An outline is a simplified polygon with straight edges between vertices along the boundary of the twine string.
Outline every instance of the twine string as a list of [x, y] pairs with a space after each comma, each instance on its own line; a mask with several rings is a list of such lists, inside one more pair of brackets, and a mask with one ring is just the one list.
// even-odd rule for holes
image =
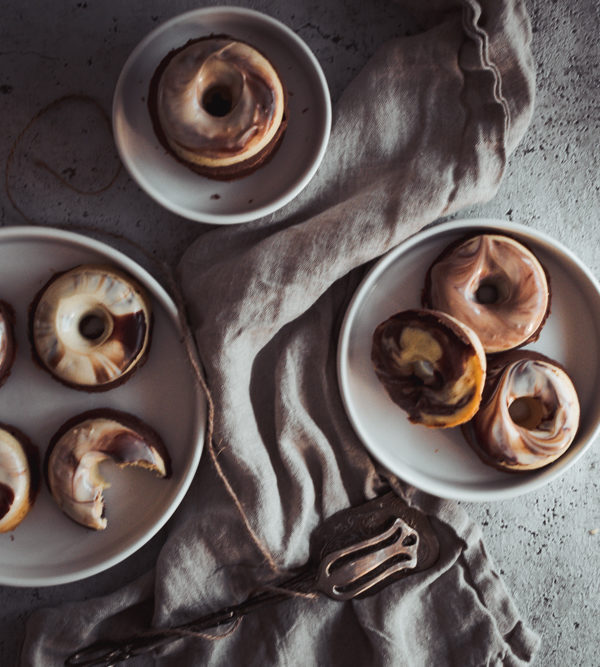
[[[84, 94], [69, 94], [60, 97], [50, 102], [35, 113], [16, 137], [9, 150], [5, 168], [5, 191], [12, 206], [23, 218], [29, 224], [35, 225], [40, 224], [29, 218], [17, 203], [13, 195], [10, 183], [10, 175], [18, 148], [28, 131], [48, 113], [68, 103], [75, 102], [91, 105], [98, 111], [106, 126], [110, 135], [112, 136], [111, 121], [100, 102], [91, 96]], [[43, 169], [49, 173], [65, 187], [81, 195], [98, 195], [108, 190], [116, 181], [123, 167], [119, 159], [117, 163], [117, 168], [107, 183], [101, 187], [91, 190], [86, 190], [79, 188], [68, 181], [45, 161], [40, 159], [33, 159], [34, 165]]]
[[[224, 449], [217, 450], [214, 440], [215, 407], [213, 398], [203, 372], [191, 328], [188, 322], [184, 297], [173, 268], [165, 262], [157, 258], [136, 242], [123, 234], [95, 229], [85, 224], [61, 224], [55, 226], [64, 230], [102, 236], [117, 242], [128, 244], [143, 256], [164, 280], [176, 307], [181, 332], [186, 353], [195, 378], [207, 400], [207, 420], [205, 440], [209, 457], [217, 474], [234, 504], [251, 539], [273, 573], [279, 574], [280, 570], [268, 548], [254, 530], [241, 501], [218, 460], [218, 456]], [[10, 175], [13, 168], [17, 150], [27, 132], [49, 112], [69, 102], [79, 102], [92, 105], [99, 111], [110, 132], [111, 128], [110, 118], [99, 102], [94, 98], [85, 94], [70, 94], [55, 99], [36, 112], [16, 137], [10, 148], [5, 167], [5, 189], [8, 199], [15, 210], [29, 225], [43, 227], [43, 224], [29, 217], [18, 204], [13, 194], [10, 182]], [[38, 159], [33, 162], [48, 172], [63, 186], [81, 195], [88, 196], [96, 196], [107, 191], [116, 181], [122, 169], [120, 161], [116, 170], [106, 184], [91, 190], [85, 190], [75, 186], [64, 178], [43, 160]]]

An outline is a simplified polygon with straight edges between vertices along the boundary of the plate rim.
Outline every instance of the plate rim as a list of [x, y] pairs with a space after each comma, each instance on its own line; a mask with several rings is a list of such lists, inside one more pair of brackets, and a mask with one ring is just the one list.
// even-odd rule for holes
[[[196, 382], [194, 382], [196, 397], [192, 426], [196, 435], [194, 439], [194, 449], [190, 463], [181, 479], [179, 488], [173, 499], [157, 519], [143, 535], [128, 547], [95, 565], [78, 569], [72, 572], [58, 575], [23, 577], [13, 577], [0, 574], [0, 585], [12, 586], [21, 588], [44, 587], [77, 582], [109, 569], [129, 557], [150, 541], [164, 526], [180, 505], [188, 490], [196, 473], [205, 444], [207, 407], [205, 398]], [[159, 303], [178, 332], [182, 331], [175, 303], [161, 284], [142, 266], [128, 255], [106, 243], [80, 233], [53, 227], [39, 227], [16, 225], [0, 227], [0, 244], [9, 241], [29, 240], [62, 242], [95, 252], [117, 263], [138, 279]]]
[[438, 497], [461, 501], [478, 502], [496, 501], [514, 498], [539, 489], [558, 478], [581, 458], [600, 434], [600, 419], [593, 430], [586, 443], [559, 468], [545, 470], [545, 474], [529, 477], [518, 485], [490, 491], [460, 488], [446, 483], [436, 483], [443, 488], [443, 496], [435, 482], [429, 485], [428, 478], [417, 472], [409, 471], [409, 475], [395, 471], [388, 458], [375, 450], [354, 414], [349, 402], [347, 358], [348, 354], [351, 325], [363, 293], [376, 278], [383, 273], [397, 258], [422, 241], [445, 232], [463, 231], [467, 234], [470, 229], [482, 228], [509, 233], [511, 229], [525, 237], [556, 249], [577, 266], [600, 297], [600, 283], [585, 264], [568, 248], [547, 233], [521, 223], [492, 218], [460, 218], [426, 227], [411, 235], [380, 257], [363, 278], [351, 298], [343, 318], [339, 333], [336, 360], [338, 389], [345, 411], [354, 431], [371, 456], [400, 478], [419, 489]]
[[[121, 161], [134, 180], [149, 197], [171, 212], [193, 221], [210, 224], [228, 225], [253, 221], [275, 212], [293, 200], [310, 182], [321, 164], [328, 146], [332, 123], [332, 109], [331, 96], [325, 75], [317, 58], [302, 38], [284, 23], [263, 12], [248, 8], [227, 5], [207, 7], [186, 11], [165, 21], [148, 33], [133, 49], [122, 67], [114, 91], [112, 103], [112, 126], [114, 141]], [[287, 40], [291, 40], [300, 49], [311, 65], [320, 85], [321, 101], [324, 113], [324, 128], [315, 157], [304, 170], [299, 180], [268, 204], [249, 212], [220, 214], [212, 213], [204, 213], [182, 206], [163, 196], [151, 187], [123, 146], [123, 138], [116, 122], [120, 109], [124, 108], [123, 99], [124, 82], [140, 55], [152, 41], [175, 26], [192, 19], [218, 13], [240, 17], [246, 16], [265, 23], [272, 30], [279, 31]]]

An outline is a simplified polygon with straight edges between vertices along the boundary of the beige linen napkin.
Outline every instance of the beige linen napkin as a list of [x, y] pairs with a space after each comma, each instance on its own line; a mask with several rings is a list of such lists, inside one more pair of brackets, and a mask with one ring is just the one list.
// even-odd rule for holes
[[[102, 635], [127, 634], [151, 622], [157, 626], [180, 623], [223, 605], [240, 601], [261, 583], [275, 580], [277, 573], [307, 560], [310, 533], [325, 517], [351, 504], [359, 504], [390, 486], [430, 516], [441, 543], [441, 557], [433, 568], [400, 581], [372, 598], [349, 602], [295, 599], [247, 618], [228, 637], [213, 641], [194, 637], [176, 642], [160, 658], [163, 665], [522, 665], [531, 662], [539, 639], [522, 621], [484, 549], [480, 532], [458, 505], [408, 488], [373, 462], [349, 425], [337, 388], [335, 364], [338, 330], [349, 300], [369, 263], [424, 225], [494, 195], [500, 183], [507, 158], [527, 127], [532, 107], [534, 73], [529, 49], [530, 29], [524, 5], [518, 0], [442, 0], [414, 5], [430, 27], [424, 32], [384, 44], [336, 104], [331, 141], [324, 162], [306, 191], [278, 214], [248, 225], [216, 229], [201, 236], [180, 261], [180, 277], [200, 355], [215, 405], [214, 444], [228, 488], [206, 455], [188, 495], [172, 521], [172, 531], [153, 572], [103, 598], [36, 612], [29, 622], [22, 664], [59, 665], [68, 653]], [[148, 656], [133, 664], [154, 664]], [[232, 500], [238, 497], [244, 516]]]

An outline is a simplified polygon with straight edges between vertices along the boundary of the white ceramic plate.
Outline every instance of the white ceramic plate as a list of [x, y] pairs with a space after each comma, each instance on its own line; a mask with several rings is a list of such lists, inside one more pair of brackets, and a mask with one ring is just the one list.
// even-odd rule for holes
[[[0, 535], [0, 583], [21, 586], [41, 586], [70, 582], [92, 575], [117, 563], [142, 546], [162, 527], [181, 501], [190, 484], [198, 464], [203, 444], [206, 411], [204, 398], [198, 389], [182, 345], [175, 306], [169, 296], [150, 274], [128, 257], [104, 244], [80, 235], [52, 229], [10, 227], [0, 229], [0, 299], [10, 302], [16, 312], [17, 355], [10, 377], [0, 389], [0, 421], [14, 425], [28, 435], [39, 448], [42, 459], [50, 437], [68, 418], [95, 407], [113, 407], [133, 413], [153, 426], [162, 437], [172, 457], [173, 475], [169, 480], [160, 479], [147, 471], [132, 469], [120, 470], [110, 463], [102, 464], [103, 475], [113, 484], [105, 493], [108, 528], [98, 532], [77, 525], [59, 510], [44, 483], [32, 510], [14, 531]], [[146, 363], [121, 387], [100, 393], [90, 393], [65, 387], [33, 363], [27, 333], [27, 312], [32, 298], [53, 274], [81, 263], [98, 261], [122, 267], [144, 285], [151, 296], [155, 320], [150, 350]]]
[[[303, 41], [290, 29], [275, 19], [253, 10], [233, 7], [215, 7], [191, 11], [167, 21], [152, 32], [134, 49], [123, 68], [116, 87], [113, 104], [113, 127], [116, 144], [122, 160], [131, 175], [146, 192], [164, 207], [186, 218], [209, 223], [226, 224], [246, 222], [271, 213], [286, 204], [306, 186], [316, 171], [324, 155], [329, 136], [331, 123], [331, 103], [327, 84], [319, 63]], [[271, 160], [249, 176], [229, 182], [222, 182], [200, 177], [170, 156], [156, 139], [147, 107], [148, 85], [158, 64], [172, 50], [181, 46], [191, 39], [212, 34], [228, 35], [246, 41], [261, 50], [276, 67], [289, 92], [288, 126], [282, 142]]]
[[[596, 397], [600, 382], [600, 286], [591, 274], [572, 253], [549, 237], [525, 226], [493, 220], [461, 220], [439, 225], [413, 236], [382, 258], [368, 274], [353, 297], [342, 326], [338, 350], [338, 376], [342, 399], [355, 430], [371, 453], [390, 470], [406, 481], [428, 492], [446, 498], [485, 501], [507, 498], [536, 489], [555, 479], [578, 460], [600, 432], [600, 405]], [[435, 430], [411, 424], [403, 411], [392, 402], [374, 373], [370, 359], [372, 333], [377, 325], [397, 311], [420, 306], [420, 299], [426, 271], [438, 254], [451, 242], [476, 230], [506, 232], [523, 241], [536, 253], [550, 274], [552, 293], [551, 313], [537, 342], [529, 346], [562, 363], [568, 371], [578, 391], [581, 404], [581, 423], [576, 439], [567, 452], [553, 464], [536, 472], [518, 474], [499, 471], [484, 464], [464, 440], [460, 428]]]

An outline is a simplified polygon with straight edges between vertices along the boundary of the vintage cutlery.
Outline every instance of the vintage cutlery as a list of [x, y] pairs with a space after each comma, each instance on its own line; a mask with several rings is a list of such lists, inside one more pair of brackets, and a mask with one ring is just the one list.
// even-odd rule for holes
[[395, 494], [390, 493], [355, 508], [341, 511], [326, 520], [315, 532], [311, 541], [311, 553], [315, 555], [296, 575], [282, 582], [266, 587], [239, 604], [227, 607], [176, 627], [148, 631], [133, 637], [111, 640], [100, 640], [72, 654], [64, 663], [68, 666], [109, 666], [157, 649], [179, 639], [232, 623], [261, 607], [282, 602], [296, 596], [314, 597], [320, 594], [342, 601], [371, 595], [398, 579], [429, 568], [437, 559], [439, 551], [438, 541], [426, 516], [409, 506]]

